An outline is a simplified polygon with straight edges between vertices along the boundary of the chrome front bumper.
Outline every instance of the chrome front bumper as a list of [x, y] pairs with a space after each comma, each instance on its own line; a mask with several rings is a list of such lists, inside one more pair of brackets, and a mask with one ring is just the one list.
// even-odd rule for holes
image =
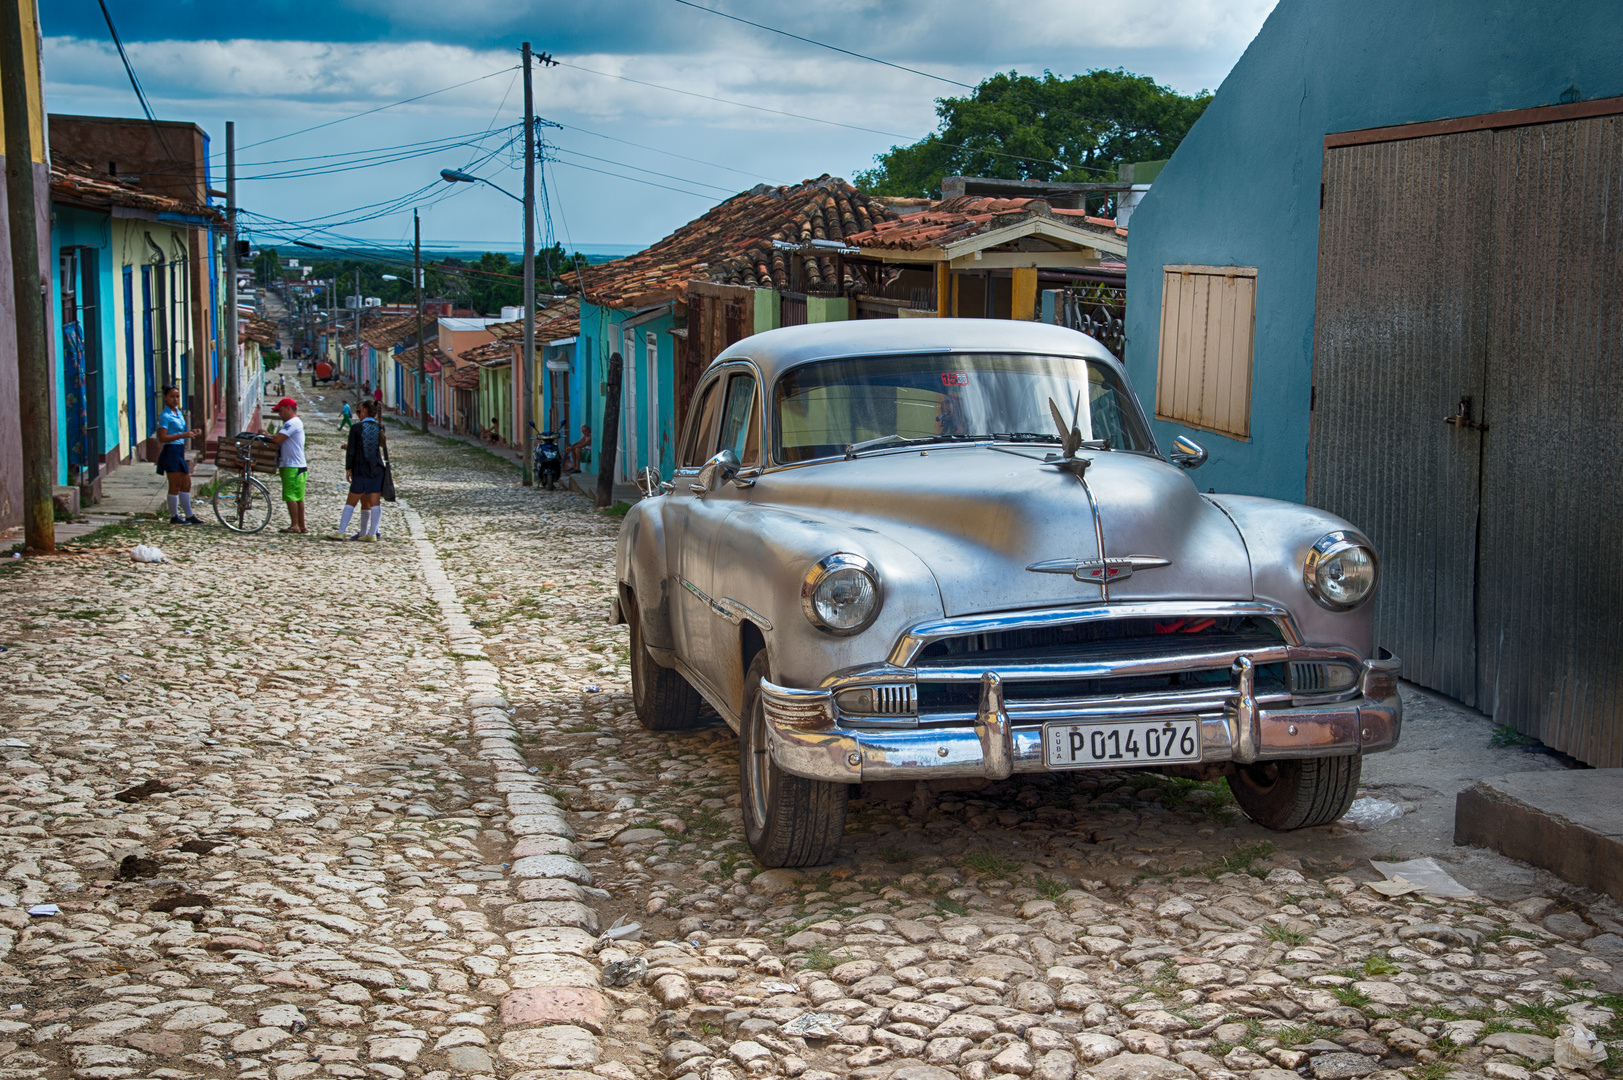
[[[1043, 724], [1016, 723], [1005, 709], [1002, 679], [988, 671], [981, 678], [980, 706], [972, 724], [888, 729], [857, 728], [840, 724], [832, 690], [796, 690], [763, 681], [760, 687], [773, 760], [788, 773], [817, 780], [848, 783], [959, 778], [1006, 779], [1011, 773], [1048, 771], [1043, 755]], [[1400, 662], [1394, 658], [1365, 660], [1359, 694], [1350, 700], [1310, 705], [1260, 704], [1254, 696], [1255, 666], [1247, 656], [1234, 661], [1231, 690], [1221, 696], [1220, 710], [1197, 711], [1202, 733], [1202, 762], [1252, 763], [1267, 760], [1339, 756], [1387, 750], [1398, 742], [1403, 711], [1396, 686]], [[1130, 703], [1108, 709], [1091, 709], [1073, 716], [1049, 714], [1043, 720], [1066, 722], [1143, 719], [1167, 713], [1164, 704], [1138, 712]], [[1127, 767], [1155, 769], [1150, 762]]]

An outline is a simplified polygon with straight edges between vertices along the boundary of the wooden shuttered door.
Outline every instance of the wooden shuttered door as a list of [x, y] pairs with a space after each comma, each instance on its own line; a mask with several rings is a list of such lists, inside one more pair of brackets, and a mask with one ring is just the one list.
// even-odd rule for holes
[[1166, 266], [1164, 273], [1155, 417], [1248, 440], [1257, 270], [1249, 267]]

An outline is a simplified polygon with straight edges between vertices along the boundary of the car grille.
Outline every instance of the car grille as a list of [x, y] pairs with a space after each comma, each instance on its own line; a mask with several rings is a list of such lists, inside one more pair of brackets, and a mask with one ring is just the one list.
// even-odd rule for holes
[[[1012, 714], [1026, 708], [1069, 705], [1088, 707], [1119, 702], [1125, 707], [1151, 702], [1175, 705], [1181, 700], [1207, 710], [1232, 684], [1228, 655], [1277, 648], [1285, 643], [1279, 628], [1270, 619], [1248, 616], [1217, 618], [1138, 618], [1099, 620], [937, 639], [924, 647], [915, 661], [920, 723], [959, 722], [973, 715], [980, 700], [979, 682], [932, 676], [932, 671], [961, 673], [966, 666], [996, 670], [1003, 678], [1003, 696]], [[1104, 665], [1163, 660], [1175, 664], [1170, 670], [1137, 670], [1097, 677], [1045, 678], [1034, 669], [1056, 665]], [[1287, 664], [1271, 663], [1257, 666], [1257, 694], [1264, 698], [1289, 697]], [[1022, 666], [1032, 666], [1031, 676], [1023, 677]]]

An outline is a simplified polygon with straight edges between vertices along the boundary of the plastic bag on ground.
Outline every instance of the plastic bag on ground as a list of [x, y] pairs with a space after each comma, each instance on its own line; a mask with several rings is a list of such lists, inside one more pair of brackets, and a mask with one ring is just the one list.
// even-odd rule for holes
[[1573, 1070], [1591, 1069], [1604, 1063], [1608, 1059], [1605, 1045], [1599, 1041], [1595, 1034], [1579, 1021], [1571, 1025], [1563, 1027], [1555, 1041], [1553, 1053], [1555, 1063], [1560, 1069]]
[[157, 563], [165, 561], [165, 557], [161, 550], [151, 545], [139, 544], [130, 550], [130, 557], [134, 562]]
[[1402, 817], [1404, 812], [1399, 804], [1371, 797], [1363, 797], [1353, 802], [1341, 820], [1364, 830], [1371, 830]]
[[1475, 896], [1474, 892], [1457, 882], [1430, 857], [1400, 862], [1383, 862], [1371, 860], [1371, 866], [1390, 882], [1400, 877], [1408, 883], [1419, 886], [1419, 891], [1434, 897], [1458, 898]]

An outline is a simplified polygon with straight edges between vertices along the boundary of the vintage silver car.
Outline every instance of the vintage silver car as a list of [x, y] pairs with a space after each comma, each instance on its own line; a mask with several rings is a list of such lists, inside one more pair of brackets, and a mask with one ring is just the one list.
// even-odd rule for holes
[[646, 469], [643, 499], [627, 513], [619, 541], [612, 621], [628, 623], [635, 708], [644, 727], [664, 731], [697, 724], [703, 698], [738, 734], [745, 838], [766, 866], [822, 864], [839, 846], [850, 785], [971, 786], [1028, 771], [1129, 768], [1203, 779], [1225, 777], [1245, 814], [1275, 830], [1325, 824], [1344, 814], [1358, 785], [1362, 754], [1392, 748], [1399, 736], [1398, 660], [1373, 645], [1370, 604], [1379, 570], [1373, 546], [1351, 524], [1311, 507], [1253, 497], [1201, 494], [1184, 470], [1201, 465], [1205, 451], [1182, 437], [1164, 461], [1120, 363], [1092, 338], [1056, 326], [993, 320], [913, 319], [798, 326], [750, 336], [719, 355], [697, 384], [668, 483]]

